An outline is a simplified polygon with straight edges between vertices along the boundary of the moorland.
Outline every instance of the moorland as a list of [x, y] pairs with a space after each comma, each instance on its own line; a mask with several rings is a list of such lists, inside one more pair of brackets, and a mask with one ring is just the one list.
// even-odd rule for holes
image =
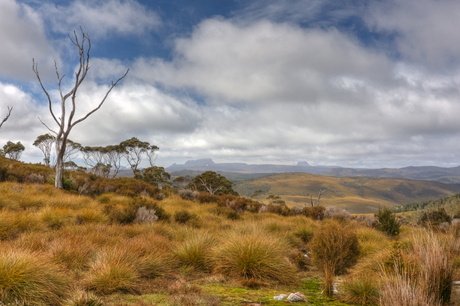
[[[170, 184], [160, 186], [139, 178], [104, 178], [91, 173], [71, 171], [64, 172], [64, 191], [53, 188], [53, 169], [42, 165], [28, 164], [0, 157], [0, 301], [6, 305], [290, 305], [286, 298], [279, 295], [299, 292], [298, 297], [309, 300], [294, 303], [300, 305], [459, 305], [459, 296], [453, 281], [460, 281], [460, 216], [459, 199], [456, 195], [442, 201], [450, 204], [446, 209], [441, 205], [419, 212], [417, 220], [409, 220], [383, 207], [370, 215], [352, 215], [338, 204], [323, 206], [335, 194], [359, 189], [352, 184], [361, 184], [365, 196], [371, 189], [392, 188], [406, 182], [393, 183], [379, 180], [365, 182], [348, 179], [349, 183], [326, 181], [330, 196], [325, 193], [320, 206], [303, 205], [291, 206], [238, 196], [233, 190], [223, 193], [223, 188], [215, 188], [213, 194], [192, 186], [181, 190]], [[270, 193], [287, 196], [280, 191], [304, 186], [307, 198], [321, 186], [309, 184], [311, 177], [305, 176], [297, 180], [286, 174], [287, 182], [270, 187]], [[445, 197], [449, 191], [440, 187], [412, 184], [438, 192]], [[263, 184], [271, 184], [268, 176]]]

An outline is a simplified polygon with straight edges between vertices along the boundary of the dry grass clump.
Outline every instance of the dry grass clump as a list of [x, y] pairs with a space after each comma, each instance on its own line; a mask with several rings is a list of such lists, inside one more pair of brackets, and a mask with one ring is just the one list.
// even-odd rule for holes
[[68, 297], [71, 290], [71, 280], [44, 256], [39, 254], [26, 251], [16, 250], [6, 250], [0, 253], [0, 300], [4, 303], [13, 303], [17, 302], [29, 305], [61, 305], [64, 300]]
[[348, 278], [344, 280], [341, 284], [340, 290], [342, 293], [342, 299], [347, 302], [354, 304], [361, 305], [377, 305], [379, 301], [379, 285], [373, 277], [369, 276], [362, 276], [352, 278]]
[[141, 271], [142, 267], [139, 267], [139, 259], [136, 255], [131, 253], [126, 250], [105, 248], [97, 253], [93, 262], [90, 263], [90, 273], [88, 278], [86, 281], [86, 288], [102, 294], [109, 294], [118, 291], [132, 293], [138, 293], [140, 289]]
[[79, 291], [72, 297], [68, 299], [65, 303], [66, 306], [101, 306], [105, 305], [105, 304], [102, 299], [95, 294], [91, 292], [89, 292]]
[[325, 287], [324, 294], [327, 296], [333, 296], [332, 287], [334, 276], [342, 274], [349, 268], [356, 263], [360, 253], [360, 247], [356, 233], [353, 229], [344, 226], [336, 221], [332, 221], [328, 222], [323, 222], [323, 224], [315, 233], [310, 245], [313, 261], [318, 268], [324, 272], [324, 279]]
[[397, 267], [395, 269], [395, 274], [383, 274], [384, 283], [380, 298], [380, 305], [385, 306], [440, 306], [441, 304], [432, 296], [427, 297], [426, 294], [420, 286], [412, 281], [407, 273], [400, 273]]
[[19, 236], [19, 234], [30, 231], [39, 231], [43, 229], [43, 225], [41, 221], [34, 215], [26, 212], [18, 212], [14, 211], [2, 210], [0, 213], [0, 240], [3, 240], [15, 238]]
[[49, 243], [49, 251], [53, 262], [62, 265], [70, 270], [81, 270], [85, 269], [89, 267], [89, 262], [94, 253], [94, 246], [82, 237], [70, 237], [68, 238], [63, 238], [57, 239]]
[[[383, 269], [382, 276], [384, 280], [384, 288], [382, 292], [382, 299], [386, 305], [444, 305], [449, 303], [452, 291], [453, 271], [445, 245], [442, 242], [432, 231], [426, 231], [423, 233], [414, 234], [411, 254], [416, 262], [414, 265], [408, 266], [401, 265], [398, 260], [394, 260], [394, 272], [389, 274], [388, 269]], [[400, 300], [400, 304], [388, 304], [387, 299], [392, 299], [396, 302]], [[427, 304], [412, 304], [421, 300], [428, 301]], [[406, 302], [412, 299], [415, 301]]]
[[357, 234], [361, 247], [361, 256], [364, 257], [389, 248], [390, 246], [390, 242], [388, 238], [382, 233], [378, 231], [371, 228], [361, 227], [357, 229]]
[[173, 253], [181, 265], [199, 270], [206, 271], [211, 271], [211, 266], [210, 251], [212, 247], [216, 244], [217, 240], [214, 235], [208, 232], [198, 232], [193, 234], [188, 237], [180, 244], [176, 247]]
[[235, 231], [227, 233], [223, 238], [222, 243], [215, 248], [212, 257], [214, 265], [214, 272], [245, 281], [251, 280], [262, 281], [273, 281], [285, 284], [291, 284], [299, 281], [295, 269], [286, 259], [289, 249], [285, 241], [278, 237], [261, 230], [255, 229], [251, 230]]

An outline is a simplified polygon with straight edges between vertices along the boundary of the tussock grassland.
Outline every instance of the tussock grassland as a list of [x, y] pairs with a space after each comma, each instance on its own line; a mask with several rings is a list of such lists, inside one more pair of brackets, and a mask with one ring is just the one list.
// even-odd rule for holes
[[[425, 229], [402, 225], [399, 237], [391, 238], [360, 221], [344, 218], [324, 221], [311, 219], [301, 214], [284, 216], [273, 213], [258, 213], [254, 203], [240, 199], [202, 195], [193, 200], [184, 200], [172, 190], [163, 189], [166, 199], [144, 191], [138, 185], [132, 193], [125, 189], [87, 195], [80, 194], [76, 191], [55, 190], [51, 185], [42, 183], [0, 182], [0, 302], [22, 305], [234, 305], [249, 301], [272, 305], [288, 305], [283, 301], [272, 300], [274, 295], [299, 291], [307, 296], [312, 305], [368, 305], [381, 303], [386, 294], [396, 294], [404, 289], [410, 296], [419, 294], [417, 289], [437, 303], [448, 304], [450, 293], [448, 285], [459, 273], [460, 244], [455, 229], [434, 233]], [[315, 267], [311, 260], [312, 253], [318, 254], [312, 242], [327, 224], [334, 224], [334, 232], [351, 232], [359, 244], [353, 261], [346, 268], [332, 271], [343, 276], [328, 275], [328, 282], [340, 280], [339, 292], [332, 298], [321, 297], [323, 270]], [[138, 218], [137, 213], [142, 206], [145, 214], [154, 213], [157, 218]], [[241, 209], [245, 205], [251, 206], [252, 212]], [[337, 245], [332, 242], [330, 256]], [[137, 185], [127, 181], [126, 186]]]

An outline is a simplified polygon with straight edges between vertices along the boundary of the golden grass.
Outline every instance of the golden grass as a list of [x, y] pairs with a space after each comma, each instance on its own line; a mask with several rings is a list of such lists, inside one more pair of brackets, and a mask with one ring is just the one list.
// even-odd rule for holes
[[[300, 215], [286, 217], [270, 213], [261, 214], [245, 212], [236, 220], [229, 219], [226, 215], [216, 213], [217, 203], [201, 203], [184, 200], [174, 194], [161, 201], [136, 197], [128, 197], [112, 193], [93, 198], [55, 189], [48, 185], [0, 183], [0, 248], [3, 258], [25, 258], [38, 267], [47, 267], [48, 273], [41, 273], [52, 282], [65, 285], [61, 295], [51, 290], [50, 296], [59, 296], [60, 302], [39, 302], [43, 304], [79, 303], [100, 301], [89, 293], [94, 292], [103, 297], [125, 293], [150, 293], [152, 289], [163, 294], [166, 287], [175, 280], [184, 277], [196, 287], [200, 280], [211, 277], [220, 279], [224, 282], [254, 286], [269, 284], [274, 287], [296, 283], [301, 275], [308, 273], [320, 277], [304, 254], [310, 254], [310, 240], [325, 221], [313, 220]], [[418, 257], [414, 255], [414, 234], [423, 231], [403, 225], [398, 242], [394, 242], [380, 233], [355, 222], [346, 225], [354, 229], [362, 247], [358, 264], [350, 271], [350, 278], [360, 280], [362, 275], [369, 275], [378, 281], [382, 265], [390, 267], [385, 271], [392, 270], [395, 257], [400, 255], [401, 263], [406, 267], [416, 266]], [[122, 208], [140, 204], [160, 206], [171, 216], [170, 220], [157, 221], [153, 223], [125, 223], [111, 222], [106, 209], [107, 205]], [[198, 217], [198, 222], [181, 224], [175, 221], [172, 216], [183, 209]], [[444, 251], [453, 258], [460, 258], [460, 245], [449, 244]], [[366, 282], [354, 283], [358, 300], [367, 294]], [[443, 243], [448, 244], [449, 238], [442, 238]], [[32, 296], [25, 295], [24, 299], [32, 300]], [[34, 280], [35, 275], [31, 272], [29, 279]], [[19, 294], [8, 293], [8, 298]], [[70, 282], [76, 290], [70, 288]]]

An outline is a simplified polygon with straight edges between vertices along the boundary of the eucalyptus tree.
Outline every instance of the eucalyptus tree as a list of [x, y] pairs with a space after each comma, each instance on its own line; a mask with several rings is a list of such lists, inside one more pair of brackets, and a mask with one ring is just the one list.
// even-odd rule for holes
[[110, 167], [111, 177], [114, 178], [118, 174], [122, 166], [121, 163], [122, 157], [124, 156], [125, 150], [122, 146], [118, 145], [110, 145], [102, 148], [102, 152], [104, 153], [104, 156], [106, 164], [112, 166]]
[[33, 145], [37, 147], [41, 150], [44, 155], [44, 159], [45, 165], [49, 167], [51, 162], [51, 153], [52, 147], [55, 141], [55, 137], [48, 133], [43, 135], [38, 136], [36, 140], [34, 141]]
[[132, 137], [131, 139], [121, 142], [120, 145], [123, 149], [124, 153], [123, 152], [125, 158], [128, 162], [135, 176], [138, 170], [138, 166], [142, 161], [144, 154], [148, 157], [151, 167], [154, 167], [154, 163], [156, 155], [156, 152], [160, 149], [154, 145], [150, 145], [150, 143], [141, 141], [135, 137]]
[[21, 142], [14, 143], [10, 141], [8, 141], [3, 147], [3, 152], [8, 158], [16, 160], [19, 160], [25, 148], [21, 143]]
[[[61, 86], [62, 81], [65, 75], [60, 75], [55, 61], [55, 70], [58, 82], [57, 87], [60, 97], [60, 104], [61, 116], [56, 116], [53, 110], [51, 97], [43, 84], [38, 71], [38, 67], [34, 60], [32, 68], [48, 100], [49, 111], [53, 120], [57, 125], [57, 129], [52, 129], [39, 118], [40, 122], [48, 128], [56, 137], [55, 143], [56, 155], [56, 160], [55, 171], [56, 175], [55, 180], [55, 187], [59, 189], [63, 189], [63, 166], [69, 134], [74, 126], [88, 118], [92, 114], [101, 108], [101, 107], [114, 87], [128, 74], [129, 69], [119, 78], [113, 82], [97, 106], [83, 116], [76, 120], [74, 119], [76, 109], [77, 99], [77, 91], [87, 75], [89, 70], [91, 42], [89, 35], [80, 28], [81, 32], [81, 40], [74, 30], [74, 39], [69, 35], [70, 40], [77, 48], [79, 56], [79, 63], [75, 73], [75, 79], [72, 88], [64, 95]], [[71, 102], [71, 107], [70, 114], [66, 116], [67, 106], [66, 101], [70, 98]]]

